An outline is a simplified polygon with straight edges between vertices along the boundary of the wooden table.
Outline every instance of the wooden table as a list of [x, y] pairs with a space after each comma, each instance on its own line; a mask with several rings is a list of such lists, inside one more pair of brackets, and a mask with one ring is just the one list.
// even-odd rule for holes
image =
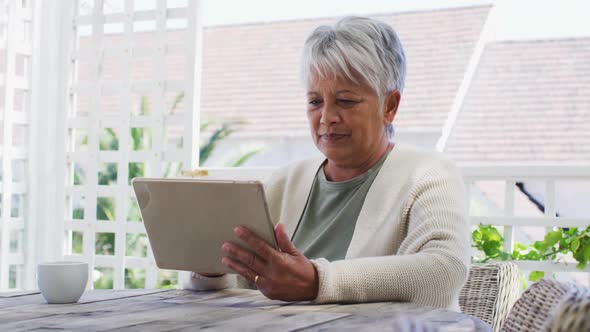
[[449, 331], [491, 331], [489, 325], [474, 317], [454, 312], [406, 303], [375, 303], [340, 305], [315, 305], [308, 303], [291, 303], [268, 300], [259, 291], [236, 289], [211, 292], [198, 292], [186, 290], [109, 290], [87, 291], [77, 304], [48, 305], [39, 293], [32, 292], [12, 293], [0, 293], [0, 331], [55, 330], [73, 330], [96, 331], [116, 330], [135, 331], [193, 331], [198, 329], [226, 331], [237, 330], [275, 331], [302, 330], [308, 331], [341, 330], [375, 331], [392, 330], [412, 322], [425, 326], [426, 330]]

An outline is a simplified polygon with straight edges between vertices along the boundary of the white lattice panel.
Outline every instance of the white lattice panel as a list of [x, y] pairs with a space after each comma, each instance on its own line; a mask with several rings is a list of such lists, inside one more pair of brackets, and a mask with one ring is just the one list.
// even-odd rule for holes
[[27, 216], [25, 210], [27, 202], [27, 193], [28, 131], [28, 124], [30, 101], [30, 83], [32, 10], [31, 1], [8, 1], [0, 1], [0, 112], [2, 121], [0, 125], [0, 151], [1, 165], [0, 175], [1, 187], [0, 198], [1, 202], [0, 209], [0, 290], [19, 288], [23, 288], [23, 273], [25, 261], [25, 223]]
[[[96, 287], [118, 288], [133, 287], [154, 287], [163, 278], [154, 263], [130, 184], [131, 176], [178, 176], [182, 168], [191, 169], [197, 165], [198, 151], [196, 138], [198, 128], [198, 93], [198, 80], [196, 66], [198, 62], [200, 37], [198, 15], [198, 1], [143, 1], [123, 0], [119, 1], [97, 0], [93, 1], [80, 1], [73, 25], [77, 39], [71, 58], [75, 73], [70, 90], [70, 111], [67, 118], [68, 136], [67, 159], [65, 239], [66, 259], [87, 261], [91, 266]], [[174, 69], [180, 65], [187, 70], [180, 73]]]

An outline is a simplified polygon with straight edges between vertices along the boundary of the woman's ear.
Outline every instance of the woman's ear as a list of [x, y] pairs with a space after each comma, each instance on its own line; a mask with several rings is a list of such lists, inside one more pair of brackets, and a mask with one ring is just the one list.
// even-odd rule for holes
[[384, 106], [385, 107], [384, 112], [384, 120], [387, 124], [392, 123], [396, 115], [399, 105], [401, 98], [401, 93], [397, 90], [393, 90], [387, 95]]

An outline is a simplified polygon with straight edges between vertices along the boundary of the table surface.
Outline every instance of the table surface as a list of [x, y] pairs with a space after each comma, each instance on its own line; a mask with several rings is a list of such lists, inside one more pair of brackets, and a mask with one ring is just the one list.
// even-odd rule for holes
[[442, 309], [431, 308], [409, 303], [392, 303], [388, 302], [334, 305], [316, 305], [304, 302], [294, 303], [269, 300], [256, 290], [234, 289], [210, 292], [199, 292], [184, 290], [103, 290], [87, 291], [77, 304], [48, 305], [38, 292], [0, 293], [0, 331], [61, 330], [105, 331], [109, 330], [141, 331], [193, 331], [197, 329], [228, 331], [234, 330], [281, 331], [302, 330], [306, 331], [341, 330], [381, 331], [393, 329], [402, 322], [415, 322], [420, 326], [439, 331], [491, 331], [489, 325], [471, 316]]

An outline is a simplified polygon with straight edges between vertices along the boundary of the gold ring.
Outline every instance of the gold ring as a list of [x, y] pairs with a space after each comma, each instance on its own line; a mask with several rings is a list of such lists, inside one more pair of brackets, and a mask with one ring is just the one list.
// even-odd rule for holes
[[256, 275], [254, 279], [254, 284], [257, 284], [258, 278], [259, 280], [259, 275]]

